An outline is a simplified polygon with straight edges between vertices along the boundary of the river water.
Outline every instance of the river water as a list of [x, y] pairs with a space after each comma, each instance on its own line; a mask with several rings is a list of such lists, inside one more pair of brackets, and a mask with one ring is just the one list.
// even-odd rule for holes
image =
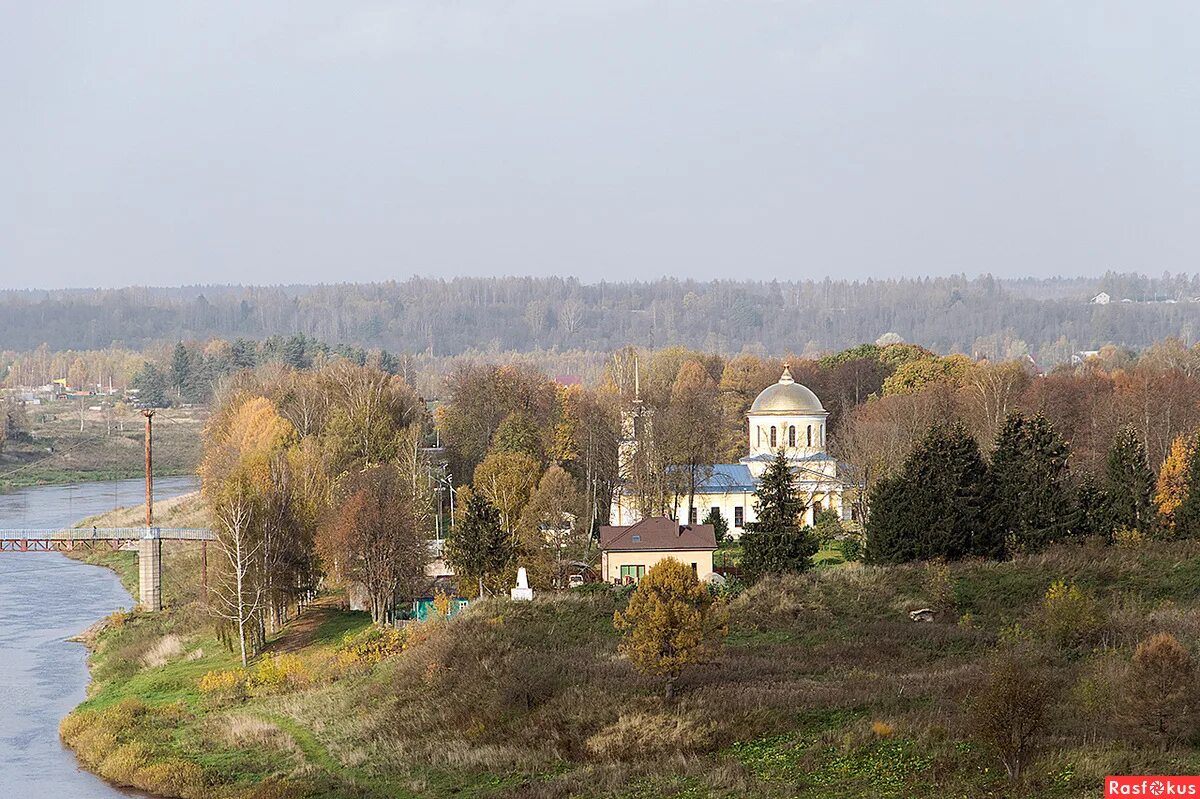
[[[88, 677], [85, 647], [67, 639], [113, 611], [131, 608], [135, 603], [111, 570], [72, 561], [57, 553], [4, 553], [0, 553], [0, 797], [27, 799], [117, 799], [129, 796], [80, 768], [72, 752], [63, 746], [58, 736], [58, 722], [84, 699]], [[118, 507], [141, 504], [144, 500], [143, 480], [122, 481], [24, 489], [0, 495], [0, 528], [45, 528], [70, 526], [83, 518]], [[154, 497], [161, 500], [196, 489], [194, 477], [157, 478]]]

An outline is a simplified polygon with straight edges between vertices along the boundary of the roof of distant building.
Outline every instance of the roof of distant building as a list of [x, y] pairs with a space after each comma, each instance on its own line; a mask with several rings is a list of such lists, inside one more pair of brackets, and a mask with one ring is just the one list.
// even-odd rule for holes
[[713, 525], [680, 525], [674, 520], [663, 517], [650, 517], [628, 526], [600, 526], [599, 531], [601, 549], [612, 551], [676, 551], [713, 550], [717, 548]]

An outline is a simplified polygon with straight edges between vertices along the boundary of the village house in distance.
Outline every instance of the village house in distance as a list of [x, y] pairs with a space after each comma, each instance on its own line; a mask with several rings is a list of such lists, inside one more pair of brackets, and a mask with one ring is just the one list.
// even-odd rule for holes
[[681, 525], [671, 519], [653, 516], [628, 526], [603, 526], [599, 528], [602, 580], [611, 583], [637, 583], [652, 568], [664, 559], [672, 558], [692, 567], [694, 574], [702, 581], [708, 581], [713, 575], [713, 553], [717, 548], [714, 528], [710, 525]]
[[[811, 525], [822, 510], [831, 510], [844, 520], [850, 520], [850, 506], [842, 501], [846, 485], [838, 476], [838, 462], [826, 452], [826, 424], [828, 413], [812, 390], [795, 381], [786, 365], [779, 381], [763, 390], [753, 402], [747, 414], [747, 456], [732, 464], [715, 464], [711, 473], [698, 488], [690, 520], [681, 518], [687, 513], [687, 496], [679, 496], [673, 516], [680, 521], [693, 526], [713, 509], [718, 509], [729, 526], [731, 537], [738, 537], [747, 523], [755, 521], [754, 493], [767, 466], [782, 449], [797, 477], [797, 489], [806, 502], [805, 522]], [[624, 414], [621, 465], [630, 463], [643, 427], [653, 421], [644, 417], [640, 402], [635, 400], [634, 407]], [[628, 526], [642, 520], [625, 473], [626, 483], [615, 492], [610, 517], [614, 527]]]

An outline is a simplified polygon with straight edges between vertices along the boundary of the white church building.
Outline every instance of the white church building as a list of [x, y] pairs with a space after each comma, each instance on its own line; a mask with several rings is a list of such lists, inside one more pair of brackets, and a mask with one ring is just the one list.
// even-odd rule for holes
[[[812, 390], [795, 381], [786, 365], [779, 381], [763, 390], [753, 402], [747, 414], [747, 455], [735, 463], [714, 465], [711, 475], [698, 487], [690, 520], [686, 519], [688, 499], [686, 495], [679, 498], [674, 517], [685, 523], [698, 523], [715, 507], [728, 523], [731, 537], [738, 537], [746, 524], [755, 521], [754, 492], [765, 469], [782, 448], [797, 478], [797, 487], [806, 505], [805, 522], [811, 525], [816, 514], [826, 509], [835, 511], [843, 520], [850, 520], [849, 502], [843, 503], [844, 483], [839, 479], [837, 461], [826, 452], [827, 421], [828, 413]], [[642, 519], [631, 492], [617, 490], [610, 512], [610, 525], [630, 525]], [[626, 423], [626, 428], [631, 434], [635, 423]]]

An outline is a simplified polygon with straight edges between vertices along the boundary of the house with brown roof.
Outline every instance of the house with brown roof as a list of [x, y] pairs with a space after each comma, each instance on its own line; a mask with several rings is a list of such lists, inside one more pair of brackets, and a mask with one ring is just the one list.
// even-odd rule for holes
[[713, 553], [717, 548], [713, 525], [681, 525], [669, 518], [649, 517], [629, 526], [600, 526], [601, 570], [602, 579], [611, 583], [637, 582], [657, 563], [667, 558], [673, 558], [691, 566], [698, 579], [706, 580], [713, 574]]

